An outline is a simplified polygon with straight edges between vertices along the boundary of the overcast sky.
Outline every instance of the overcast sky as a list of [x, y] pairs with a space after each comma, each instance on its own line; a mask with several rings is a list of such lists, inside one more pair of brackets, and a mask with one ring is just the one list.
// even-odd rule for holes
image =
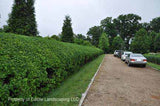
[[[120, 15], [123, 14], [133, 13], [138, 15], [142, 17], [142, 22], [149, 22], [154, 18], [160, 16], [160, 0], [36, 0], [35, 5], [36, 14], [36, 18], [38, 26], [38, 30], [39, 30], [41, 36], [45, 36], [49, 35], [50, 36], [54, 34], [59, 34], [62, 30], [63, 22], [65, 15], [70, 15], [72, 19], [72, 27], [75, 34], [79, 34], [81, 33], [85, 35], [91, 26], [92, 27], [96, 25], [99, 25], [101, 20], [107, 17], [111, 17], [115, 18]], [[8, 19], [8, 15], [11, 11], [12, 5], [14, 0], [0, 0], [0, 12], [1, 16], [0, 23], [0, 27], [7, 24], [6, 22]]]

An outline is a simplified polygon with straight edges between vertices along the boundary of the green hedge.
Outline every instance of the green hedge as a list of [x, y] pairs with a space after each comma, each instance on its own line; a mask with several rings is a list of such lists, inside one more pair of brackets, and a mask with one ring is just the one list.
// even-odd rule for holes
[[160, 66], [160, 54], [154, 54], [156, 55], [150, 54], [146, 54], [144, 55], [147, 59], [147, 61], [157, 64], [159, 64]]
[[44, 38], [36, 37], [29, 37], [21, 35], [10, 34], [4, 33], [0, 33], [0, 105], [8, 105], [13, 104], [15, 105], [28, 104], [28, 102], [14, 102], [8, 101], [8, 98], [23, 98], [38, 97], [42, 97], [52, 89], [56, 88], [57, 86], [71, 74], [74, 72], [79, 70], [80, 66], [84, 65], [85, 64], [89, 61], [95, 58], [103, 53], [103, 51], [97, 48], [78, 45], [69, 43], [65, 43], [54, 40], [49, 40]]

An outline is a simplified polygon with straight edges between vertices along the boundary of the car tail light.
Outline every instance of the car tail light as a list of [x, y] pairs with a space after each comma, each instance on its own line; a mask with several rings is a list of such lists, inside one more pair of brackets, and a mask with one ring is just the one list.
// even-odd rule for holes
[[147, 62], [147, 59], [143, 59], [144, 62]]
[[130, 59], [130, 61], [135, 61], [135, 59]]

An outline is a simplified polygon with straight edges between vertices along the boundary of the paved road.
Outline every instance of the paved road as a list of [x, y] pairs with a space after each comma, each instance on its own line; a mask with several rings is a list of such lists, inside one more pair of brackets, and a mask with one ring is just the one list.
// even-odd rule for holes
[[85, 100], [84, 101], [83, 106], [160, 106], [160, 72], [152, 69], [148, 67], [144, 68], [138, 67], [129, 67], [123, 62], [119, 59], [110, 55], [106, 55], [98, 73], [89, 91]]

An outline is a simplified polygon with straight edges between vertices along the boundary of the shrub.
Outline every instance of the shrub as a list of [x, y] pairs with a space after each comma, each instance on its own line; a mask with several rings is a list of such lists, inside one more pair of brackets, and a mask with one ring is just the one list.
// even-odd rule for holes
[[97, 48], [77, 45], [69, 43], [60, 42], [55, 40], [48, 39], [37, 37], [30, 37], [19, 35], [3, 33], [0, 33], [0, 89], [0, 105], [8, 105], [12, 104], [17, 105], [22, 105], [30, 103], [28, 102], [14, 102], [8, 101], [8, 98], [24, 98], [37, 97], [41, 97], [52, 89], [57, 87], [63, 80], [67, 78], [67, 76], [78, 70], [80, 66], [84, 65], [84, 64], [93, 59], [99, 55], [103, 53], [103, 51]]
[[56, 35], [52, 35], [51, 38], [56, 40], [59, 41], [60, 41], [60, 38], [57, 36]]
[[75, 38], [74, 40], [74, 44], [75, 43], [80, 45], [91, 46], [93, 45], [88, 41], [81, 39]]
[[159, 64], [160, 66], [160, 55], [155, 55], [157, 54], [154, 55], [147, 54], [143, 55], [147, 58], [147, 61], [157, 64]]

